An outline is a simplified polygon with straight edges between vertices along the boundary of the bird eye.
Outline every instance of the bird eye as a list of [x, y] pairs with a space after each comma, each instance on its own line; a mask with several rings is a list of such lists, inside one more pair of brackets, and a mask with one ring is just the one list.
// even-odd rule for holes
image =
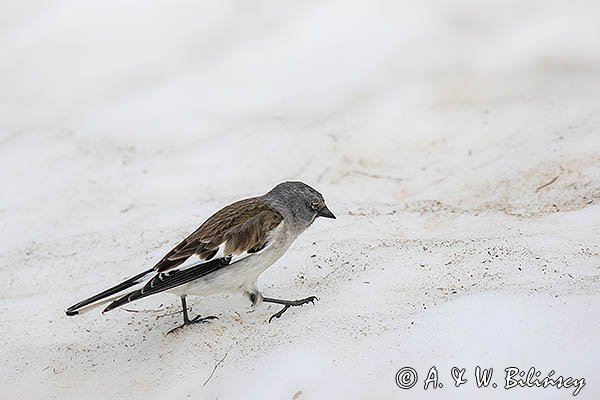
[[314, 201], [310, 204], [310, 208], [314, 211], [318, 211], [320, 209], [320, 205], [319, 202], [315, 201]]

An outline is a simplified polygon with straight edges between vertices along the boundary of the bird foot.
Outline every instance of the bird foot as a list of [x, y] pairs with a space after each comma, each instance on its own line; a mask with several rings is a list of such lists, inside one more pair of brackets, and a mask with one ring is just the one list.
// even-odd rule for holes
[[188, 325], [191, 325], [197, 323], [208, 323], [212, 321], [210, 320], [218, 319], [218, 317], [214, 316], [210, 316], [202, 317], [199, 315], [194, 318], [190, 320], [184, 321], [184, 323], [172, 329], [167, 332], [167, 335], [172, 333]]
[[276, 318], [280, 318], [290, 307], [301, 306], [305, 304], [310, 303], [315, 304], [313, 303], [319, 299], [315, 296], [311, 296], [306, 298], [298, 300], [286, 300], [266, 298], [263, 299], [264, 302], [270, 302], [278, 304], [283, 304], [284, 306], [283, 308], [269, 318], [269, 323]]

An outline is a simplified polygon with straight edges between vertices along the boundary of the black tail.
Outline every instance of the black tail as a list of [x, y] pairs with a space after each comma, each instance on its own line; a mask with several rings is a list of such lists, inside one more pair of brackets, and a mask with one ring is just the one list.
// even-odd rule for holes
[[[80, 302], [66, 309], [66, 315], [69, 316], [78, 315], [81, 309], [85, 307], [114, 295], [140, 283], [150, 274], [155, 272], [153, 268], [150, 269], [139, 274], [122, 282], [117, 285], [106, 290]], [[102, 305], [102, 302], [98, 303]]]

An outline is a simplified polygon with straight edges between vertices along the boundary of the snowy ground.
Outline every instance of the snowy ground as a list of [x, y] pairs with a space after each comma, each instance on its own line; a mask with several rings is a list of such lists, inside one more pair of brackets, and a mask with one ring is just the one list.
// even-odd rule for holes
[[[600, 119], [600, 9], [596, 1], [455, 1], [435, 2], [254, 2], [140, 2], [22, 1], [2, 4], [0, 15], [0, 253], [0, 399], [161, 398], [180, 399], [465, 398], [571, 398], [573, 389], [503, 389], [503, 369], [512, 366], [587, 380], [577, 398], [596, 399], [600, 394]], [[246, 300], [234, 296], [190, 300], [195, 312], [219, 315], [219, 321], [165, 336], [180, 320], [178, 299], [165, 293], [103, 316], [96, 311], [71, 319], [63, 314], [65, 307], [148, 267], [213, 212], [230, 201], [264, 192], [287, 179], [303, 180], [322, 192], [338, 220], [319, 220], [260, 281], [265, 294], [292, 298], [317, 295], [319, 303], [292, 310], [270, 325], [266, 319], [278, 308], [265, 305], [252, 311]], [[493, 367], [498, 388], [476, 389], [472, 372], [476, 366]], [[420, 383], [408, 391], [395, 385], [395, 372], [407, 365], [416, 368]], [[445, 387], [423, 391], [424, 376], [435, 364]], [[449, 373], [452, 366], [466, 367], [468, 383], [455, 389]]]

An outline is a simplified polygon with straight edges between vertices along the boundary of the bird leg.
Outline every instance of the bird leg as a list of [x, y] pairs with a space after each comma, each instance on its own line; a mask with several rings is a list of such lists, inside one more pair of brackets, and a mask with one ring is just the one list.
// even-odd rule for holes
[[166, 333], [169, 334], [184, 327], [184, 326], [189, 325], [196, 323], [207, 323], [214, 319], [219, 319], [215, 316], [202, 317], [199, 315], [190, 320], [188, 316], [186, 297], [182, 296], [181, 298], [183, 311], [183, 320], [184, 320], [183, 324], [174, 328]]
[[289, 308], [293, 306], [301, 306], [310, 302], [310, 303], [314, 304], [314, 301], [318, 300], [318, 298], [314, 296], [311, 296], [306, 298], [298, 300], [287, 300], [271, 298], [264, 297], [262, 301], [267, 302], [285, 305], [281, 310], [274, 314], [269, 318], [269, 323], [275, 318], [280, 318], [287, 310]]

